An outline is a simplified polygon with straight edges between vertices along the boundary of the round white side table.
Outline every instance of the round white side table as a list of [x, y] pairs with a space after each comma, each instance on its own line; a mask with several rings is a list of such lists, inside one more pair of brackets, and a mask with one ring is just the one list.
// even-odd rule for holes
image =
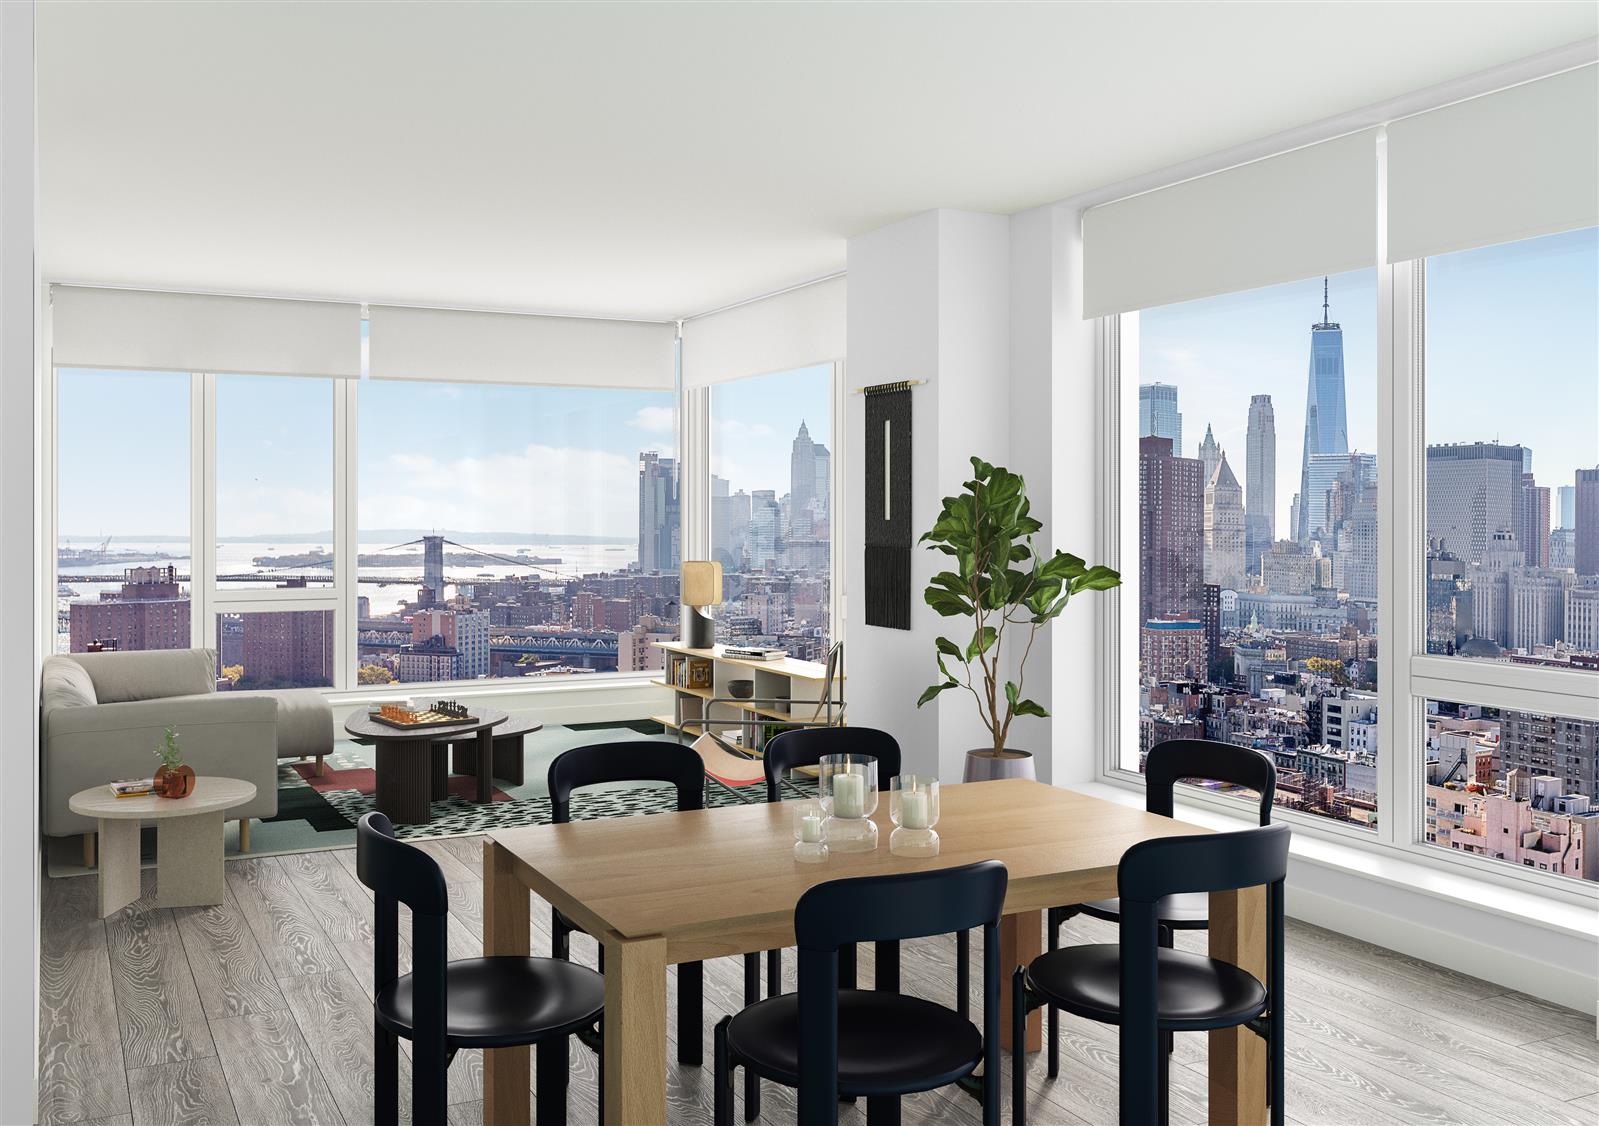
[[116, 798], [105, 784], [80, 791], [68, 800], [72, 812], [99, 820], [99, 913], [102, 919], [137, 899], [140, 893], [140, 823], [154, 822], [157, 833], [157, 905], [163, 908], [220, 904], [224, 899], [224, 813], [254, 799], [257, 791], [254, 783], [226, 777], [196, 776], [191, 794], [174, 800], [150, 795], [128, 798]]

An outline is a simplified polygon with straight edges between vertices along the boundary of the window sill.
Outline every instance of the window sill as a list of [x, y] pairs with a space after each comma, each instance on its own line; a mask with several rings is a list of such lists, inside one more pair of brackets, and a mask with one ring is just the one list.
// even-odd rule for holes
[[[1491, 913], [1519, 925], [1530, 925], [1568, 937], [1589, 941], [1599, 940], [1599, 915], [1590, 889], [1580, 888], [1565, 894], [1549, 894], [1542, 889], [1509, 887], [1499, 881], [1477, 878], [1468, 872], [1444, 870], [1379, 842], [1336, 840], [1311, 832], [1296, 832], [1292, 839], [1291, 856], [1297, 861], [1377, 883], [1399, 892], [1420, 894], [1471, 910]], [[1226, 830], [1248, 827], [1254, 820], [1212, 806], [1178, 798], [1176, 805], [1177, 818], [1206, 828]], [[1105, 781], [1069, 785], [1071, 789], [1120, 804], [1143, 808], [1142, 789], [1127, 785]]]
[[367, 686], [342, 691], [326, 690], [325, 695], [333, 708], [353, 708], [410, 696], [446, 694], [459, 699], [492, 699], [498, 697], [548, 695], [564, 696], [645, 687], [660, 674], [658, 669], [638, 672], [600, 673], [582, 676], [545, 678], [529, 677], [481, 681], [425, 682]]

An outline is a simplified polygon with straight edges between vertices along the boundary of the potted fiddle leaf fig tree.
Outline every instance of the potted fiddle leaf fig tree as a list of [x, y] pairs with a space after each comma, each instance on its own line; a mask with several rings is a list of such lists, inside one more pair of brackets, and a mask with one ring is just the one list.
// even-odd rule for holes
[[1033, 775], [1031, 753], [1007, 746], [1011, 723], [1019, 716], [1048, 716], [1046, 708], [1025, 695], [1026, 664], [1039, 631], [1061, 614], [1074, 594], [1111, 589], [1121, 583], [1119, 572], [1103, 565], [1090, 566], [1077, 556], [1057, 550], [1047, 556], [1035, 550], [1033, 538], [1043, 527], [1031, 514], [1022, 476], [972, 457], [973, 475], [960, 494], [944, 498], [937, 522], [919, 541], [953, 558], [955, 568], [935, 575], [924, 593], [926, 604], [946, 618], [966, 618], [971, 634], [960, 644], [943, 635], [936, 638], [936, 658], [941, 680], [925, 689], [918, 701], [919, 708], [949, 689], [966, 689], [976, 701], [979, 715], [992, 738], [991, 745], [968, 752], [965, 780]]

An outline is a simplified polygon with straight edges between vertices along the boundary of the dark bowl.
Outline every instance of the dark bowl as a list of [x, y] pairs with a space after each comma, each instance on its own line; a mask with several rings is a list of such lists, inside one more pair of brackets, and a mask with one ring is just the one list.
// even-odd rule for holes
[[749, 699], [753, 697], [754, 691], [754, 681], [747, 679], [736, 679], [728, 682], [727, 687], [730, 696], [737, 699]]

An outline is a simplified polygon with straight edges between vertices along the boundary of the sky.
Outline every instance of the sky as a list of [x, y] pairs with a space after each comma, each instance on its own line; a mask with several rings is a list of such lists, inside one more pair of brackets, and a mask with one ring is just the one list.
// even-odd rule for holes
[[[671, 392], [368, 381], [359, 388], [359, 522], [362, 529], [433, 528], [637, 539], [638, 455], [647, 449], [671, 456], [674, 421]], [[189, 377], [185, 374], [62, 370], [59, 381], [60, 451], [60, 528], [77, 547], [107, 536], [183, 539], [187, 537], [189, 482]], [[328, 379], [230, 375], [217, 377], [217, 535], [231, 537], [323, 532], [333, 525], [333, 389]], [[732, 488], [788, 490], [791, 442], [803, 419], [815, 440], [830, 447], [831, 367], [823, 366], [718, 385], [712, 390], [714, 471], [730, 478]]]
[[[1428, 261], [1426, 436], [1428, 443], [1488, 440], [1531, 445], [1539, 485], [1571, 485], [1576, 467], [1599, 465], [1599, 232], [1591, 229], [1432, 258]], [[1277, 534], [1288, 527], [1289, 505], [1299, 484], [1311, 325], [1321, 320], [1322, 278], [1312, 279], [1142, 311], [1139, 315], [1139, 383], [1164, 382], [1178, 385], [1185, 457], [1196, 457], [1208, 422], [1241, 484], [1246, 482], [1247, 410], [1252, 394], [1272, 395], [1277, 437]], [[1350, 449], [1375, 453], [1377, 437], [1377, 272], [1372, 268], [1330, 278], [1330, 318], [1343, 326]]]

